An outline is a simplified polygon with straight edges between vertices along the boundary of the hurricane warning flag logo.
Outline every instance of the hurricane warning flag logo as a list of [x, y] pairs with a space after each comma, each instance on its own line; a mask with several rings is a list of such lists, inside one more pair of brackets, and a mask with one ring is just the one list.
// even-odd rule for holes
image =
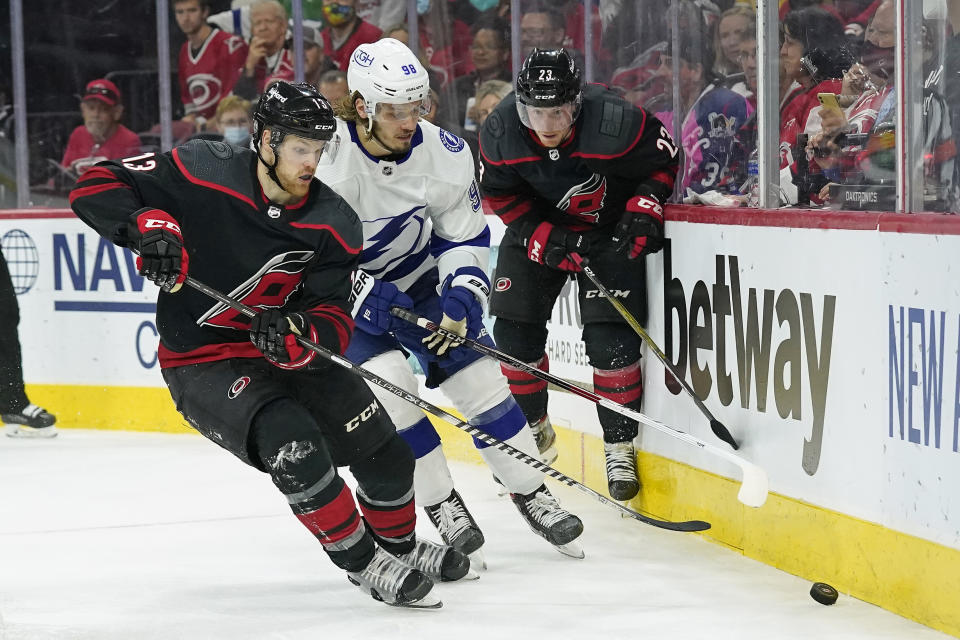
[[561, 210], [569, 214], [584, 218], [595, 224], [599, 221], [599, 212], [603, 207], [607, 190], [607, 185], [605, 177], [596, 173], [587, 180], [571, 188], [557, 206]]

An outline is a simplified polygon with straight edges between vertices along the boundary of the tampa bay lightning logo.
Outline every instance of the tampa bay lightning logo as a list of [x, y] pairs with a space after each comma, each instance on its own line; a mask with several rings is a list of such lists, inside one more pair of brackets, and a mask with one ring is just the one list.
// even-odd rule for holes
[[465, 146], [464, 140], [453, 134], [443, 129], [439, 129], [439, 133], [440, 139], [444, 147], [455, 153], [461, 151]]
[[365, 271], [375, 277], [385, 277], [388, 273], [392, 279], [402, 277], [413, 271], [429, 254], [430, 244], [423, 239], [425, 221], [423, 217], [425, 206], [421, 205], [397, 215], [363, 222], [368, 229], [368, 225], [383, 225], [378, 231], [365, 239], [361, 259]]
[[367, 67], [371, 66], [374, 61], [374, 57], [368, 54], [367, 52], [360, 48], [357, 48], [353, 55], [353, 61], [357, 63], [360, 67]]
[[475, 180], [473, 180], [468, 191], [468, 194], [473, 211], [479, 211], [481, 205], [481, 201], [477, 184]]

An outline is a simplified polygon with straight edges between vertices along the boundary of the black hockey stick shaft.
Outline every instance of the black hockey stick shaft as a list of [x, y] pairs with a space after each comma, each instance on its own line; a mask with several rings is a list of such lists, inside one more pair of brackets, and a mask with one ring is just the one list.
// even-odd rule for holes
[[708, 419], [712, 431], [721, 440], [727, 443], [735, 450], [739, 449], [739, 445], [727, 428], [714, 416], [685, 380], [662, 350], [623, 304], [614, 298], [581, 256], [574, 251], [570, 256], [574, 263], [581, 267], [584, 273], [616, 310], [654, 353], [693, 401], [703, 415]]
[[[297, 336], [297, 342], [303, 347], [338, 365], [427, 412], [455, 426], [488, 445], [493, 446], [560, 482], [590, 495], [600, 502], [616, 509], [631, 518], [662, 529], [686, 532], [702, 531], [711, 528], [709, 523], [697, 520], [677, 522], [659, 520], [641, 514], [614, 501], [519, 450], [413, 394], [317, 344], [301, 336]], [[249, 317], [256, 316], [257, 311], [187, 275], [184, 283]]]

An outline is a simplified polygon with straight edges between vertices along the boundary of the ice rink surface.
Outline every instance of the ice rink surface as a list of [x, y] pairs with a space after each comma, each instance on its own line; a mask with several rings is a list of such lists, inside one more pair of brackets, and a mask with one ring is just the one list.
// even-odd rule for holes
[[[5, 640], [46, 639], [130, 640], [151, 639], [277, 639], [298, 638], [410, 640], [639, 638], [768, 640], [877, 639], [918, 640], [948, 637], [842, 593], [835, 606], [825, 607], [809, 598], [809, 583], [689, 534], [661, 531], [626, 518], [573, 489], [550, 485], [565, 506], [585, 520], [585, 561], [564, 557], [528, 530], [507, 497], [498, 497], [485, 467], [453, 463], [459, 490], [484, 530], [488, 568], [478, 581], [437, 585], [445, 606], [436, 612], [390, 608], [362, 594], [327, 559], [316, 540], [298, 522], [267, 478], [198, 436], [66, 430], [56, 440], [32, 441], [0, 437], [0, 637]], [[439, 539], [424, 516], [418, 529], [425, 535]]]

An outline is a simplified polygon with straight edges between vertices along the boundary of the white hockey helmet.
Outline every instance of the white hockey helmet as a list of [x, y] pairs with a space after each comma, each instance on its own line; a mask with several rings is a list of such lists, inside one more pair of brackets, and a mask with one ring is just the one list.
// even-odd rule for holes
[[401, 105], [420, 101], [420, 116], [429, 112], [429, 94], [430, 90], [428, 73], [419, 60], [407, 46], [394, 38], [384, 38], [376, 42], [358, 46], [352, 54], [347, 71], [347, 80], [349, 91], [358, 92], [363, 99], [368, 113], [372, 115], [369, 126], [379, 113], [378, 105], [385, 104]]

